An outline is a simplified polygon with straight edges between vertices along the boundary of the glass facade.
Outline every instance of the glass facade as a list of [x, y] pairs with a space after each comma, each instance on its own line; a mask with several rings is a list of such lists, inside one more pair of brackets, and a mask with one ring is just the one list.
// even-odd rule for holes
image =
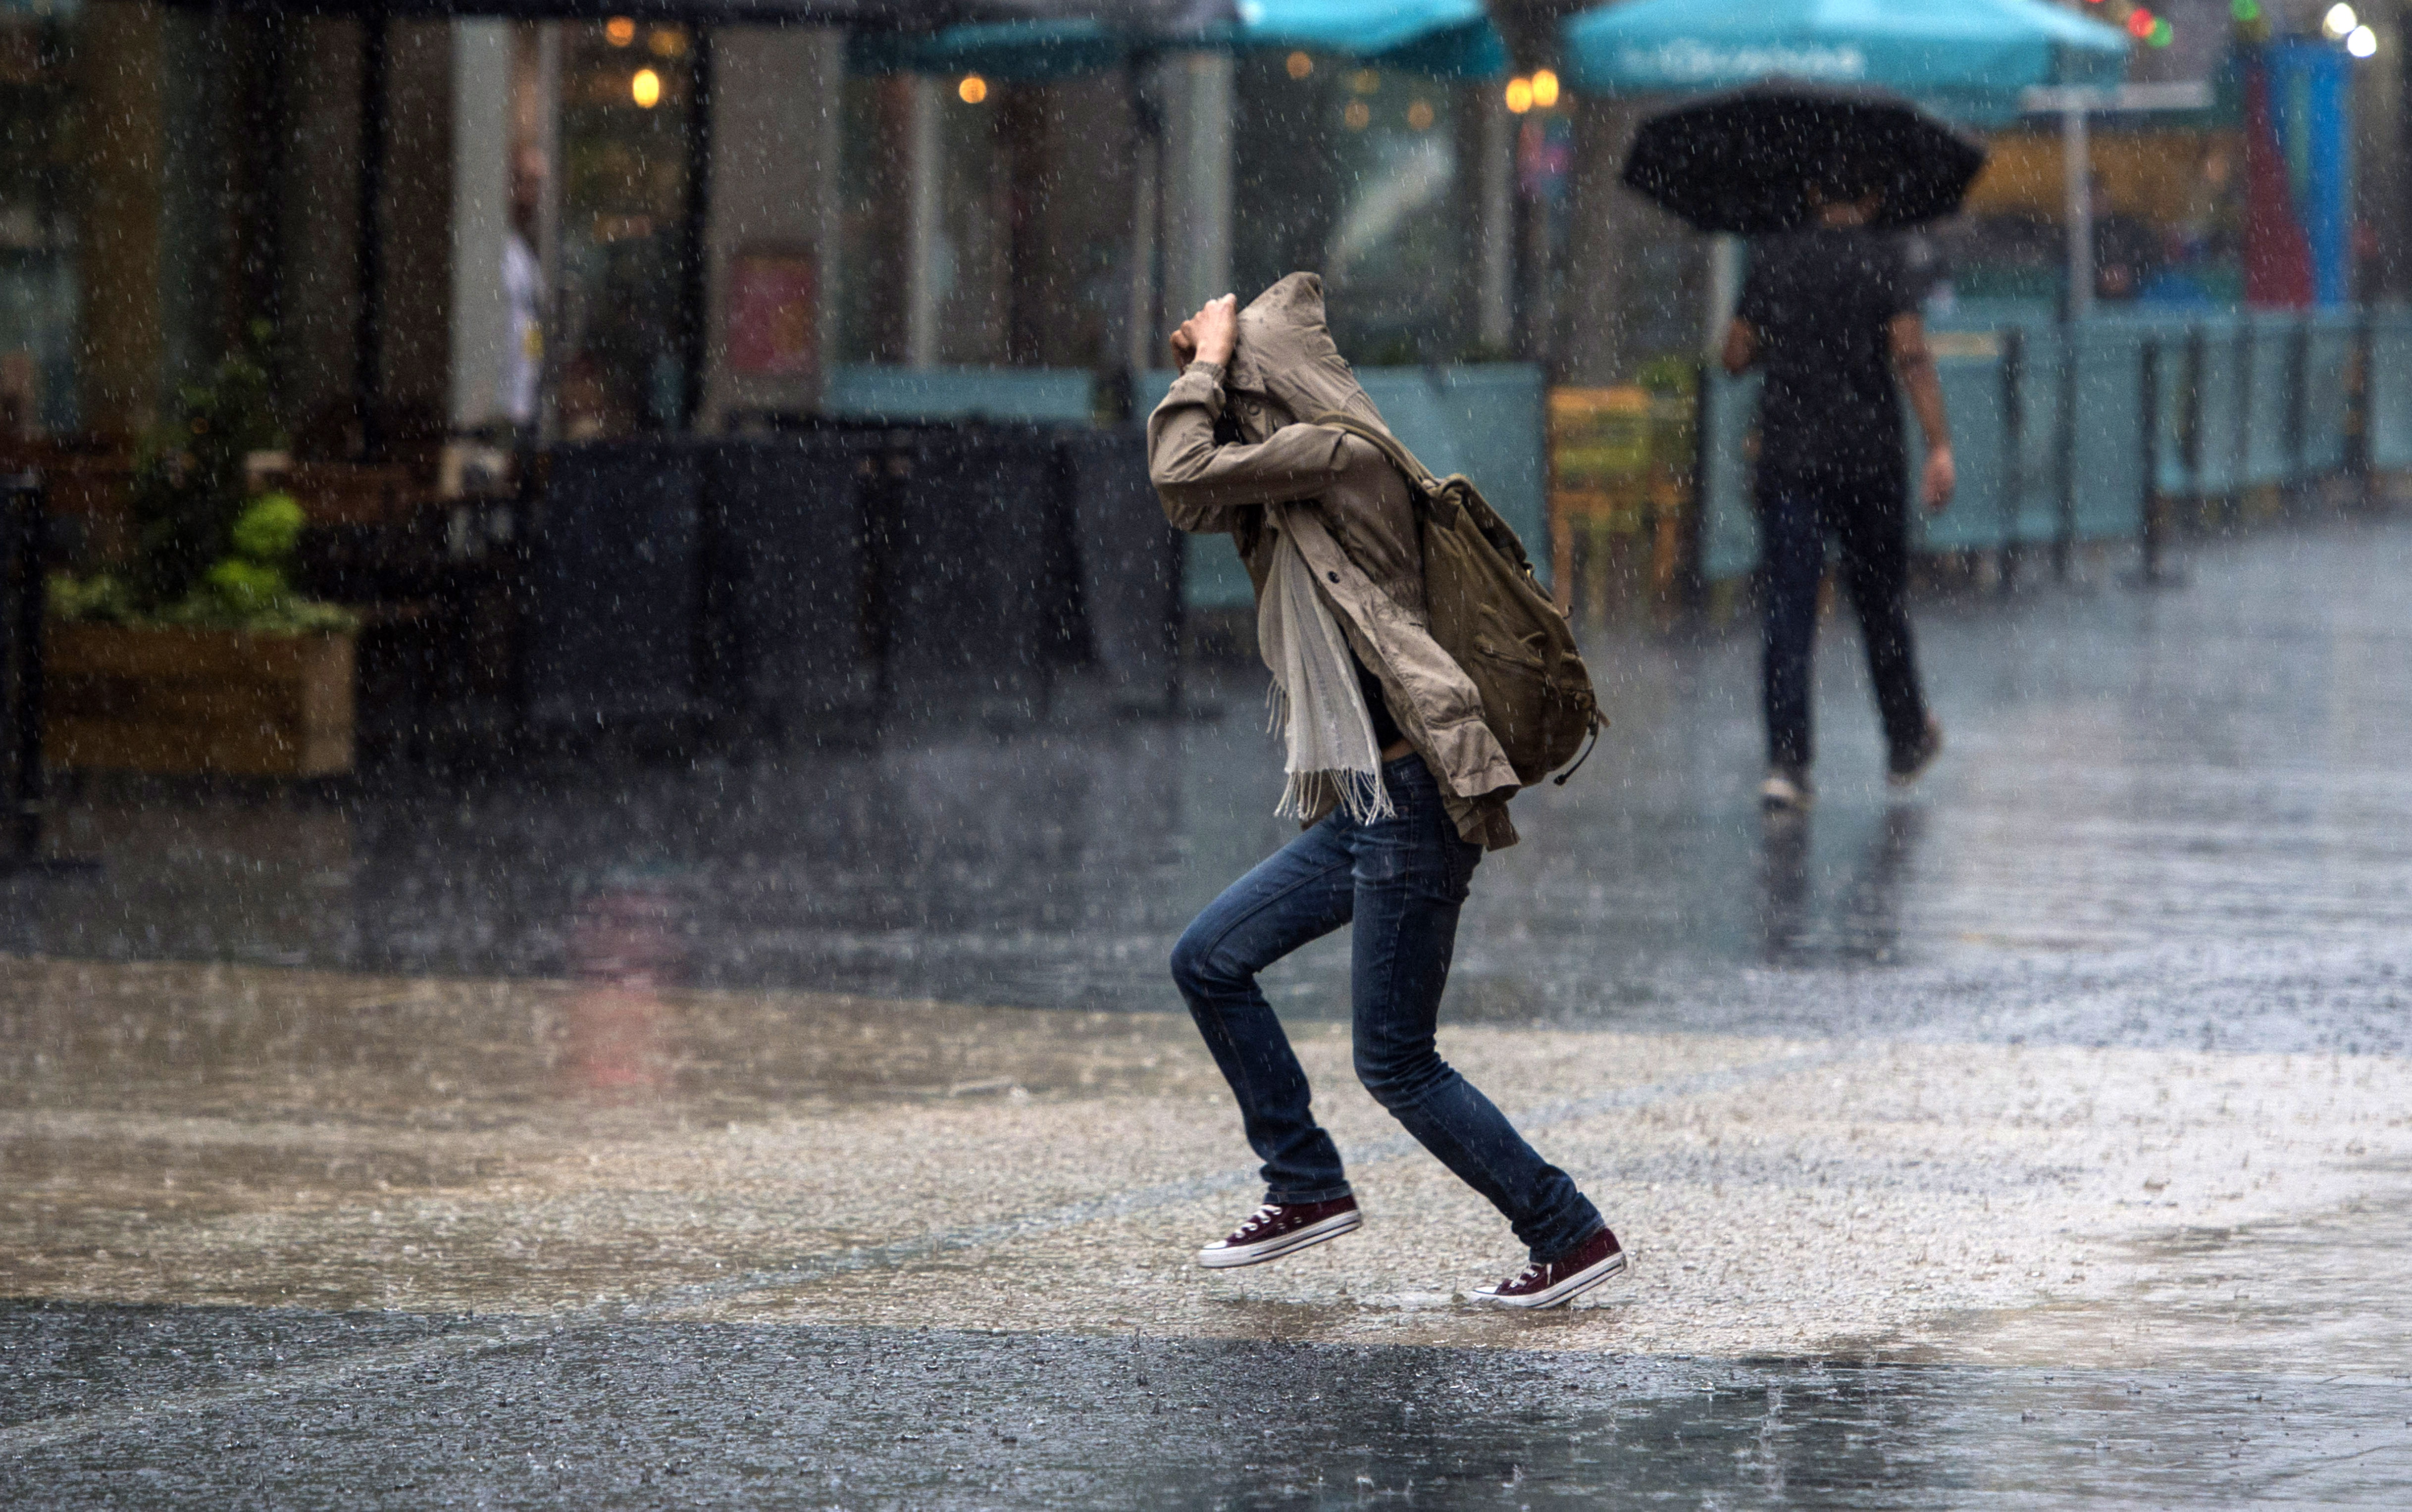
[[1238, 291], [1257, 291], [1292, 270], [1319, 270], [1325, 278], [1333, 333], [1352, 361], [1364, 364], [1449, 360], [1470, 344], [1463, 296], [1472, 274], [1466, 217], [1473, 197], [1460, 183], [1466, 154], [1460, 140], [1461, 86], [1418, 74], [1355, 66], [1345, 59], [1302, 53], [1255, 52], [1239, 58], [1236, 76], [1233, 274]]
[[694, 248], [688, 211], [700, 117], [694, 39], [685, 28], [620, 20], [566, 27], [560, 110], [561, 281], [556, 378], [561, 430], [573, 440], [677, 429], [687, 412], [689, 371], [684, 317]]
[[55, 8], [42, 12], [13, 9], [0, 13], [0, 433], [20, 437], [71, 431], [78, 425], [75, 350], [80, 300], [75, 165], [76, 146], [67, 14]]

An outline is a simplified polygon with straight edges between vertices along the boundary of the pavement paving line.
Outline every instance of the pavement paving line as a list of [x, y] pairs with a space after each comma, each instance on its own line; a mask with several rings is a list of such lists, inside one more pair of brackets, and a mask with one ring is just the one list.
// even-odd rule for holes
[[[260, 1381], [194, 1387], [120, 1406], [66, 1414], [0, 1430], [0, 1456], [11, 1456], [138, 1426], [154, 1418], [334, 1387], [362, 1375], [383, 1373], [516, 1347], [584, 1325], [651, 1320], [688, 1307], [883, 1267], [904, 1267], [940, 1253], [978, 1248], [1155, 1209], [1252, 1185], [1261, 1179], [1255, 1167], [1243, 1167], [1078, 1202], [1022, 1217], [945, 1231], [908, 1241], [848, 1248], [782, 1268], [677, 1287], [639, 1301], [602, 1304], [460, 1329], [434, 1339], [380, 1346], [313, 1366], [290, 1367]], [[1613, 1112], [1632, 1110], [1818, 1069], [1870, 1048], [1839, 1044], [1544, 1105], [1514, 1119], [1526, 1131]], [[1402, 1135], [1344, 1148], [1344, 1161], [1360, 1166], [1404, 1157], [1421, 1150], [1411, 1137]]]

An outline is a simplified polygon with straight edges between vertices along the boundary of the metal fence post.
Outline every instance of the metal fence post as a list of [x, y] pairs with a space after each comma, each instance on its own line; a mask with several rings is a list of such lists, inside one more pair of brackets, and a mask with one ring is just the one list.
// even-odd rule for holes
[[8, 733], [13, 761], [8, 806], [7, 863], [16, 869], [39, 862], [44, 808], [43, 714], [45, 587], [47, 516], [41, 478], [37, 474], [21, 473], [6, 477], [6, 568], [15, 613], [8, 639], [12, 643], [8, 670], [10, 727]]
[[2308, 475], [2307, 453], [2308, 445], [2311, 316], [2299, 316], [2290, 333], [2287, 347], [2287, 389], [2285, 428], [2287, 491], [2293, 501], [2311, 492], [2312, 480]]
[[2207, 360], [2207, 341], [2203, 328], [2199, 324], [2187, 328], [2186, 388], [2181, 438], [2183, 463], [2186, 477], [2186, 495], [2192, 526], [2199, 528], [2206, 501], [2203, 484], [2204, 445], [2203, 406], [2204, 375]]
[[2066, 580], [2069, 573], [2076, 537], [2077, 444], [2077, 402], [2080, 364], [2081, 324], [2072, 321], [2062, 327], [2061, 363], [2056, 397], [2059, 426], [2056, 485], [2056, 518], [2052, 554], [2054, 580]]
[[2025, 357], [2025, 332], [2015, 325], [2004, 333], [2001, 351], [2004, 497], [2001, 541], [1997, 550], [2000, 592], [2009, 593], [2014, 585], [2019, 556], [2018, 529], [2024, 488], [2024, 430], [2023, 374]]
[[2366, 306], [2356, 320], [2348, 399], [2346, 467], [2355, 485], [2356, 510], [2367, 513], [2375, 504], [2375, 470], [2373, 464], [2372, 437], [2372, 394], [2374, 372], [2374, 325]]
[[2253, 429], [2256, 343], [2250, 316], [2239, 323], [2236, 421], [2232, 445], [2233, 462], [2228, 507], [2223, 512], [2226, 525], [2232, 528], [2242, 521], [2251, 455], [2250, 439]]
[[2140, 493], [2140, 565], [2141, 580], [2147, 587], [2162, 581], [2162, 523], [2158, 469], [2161, 454], [2159, 418], [2159, 340], [2149, 334], [2141, 341], [2139, 377], [2139, 405], [2140, 418], [2142, 472]]

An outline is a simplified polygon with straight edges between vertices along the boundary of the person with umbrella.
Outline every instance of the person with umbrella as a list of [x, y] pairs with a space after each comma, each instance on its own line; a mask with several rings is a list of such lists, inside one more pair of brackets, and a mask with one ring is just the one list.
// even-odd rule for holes
[[1845, 585], [1860, 619], [1895, 787], [1913, 784], [1941, 752], [1943, 732], [1923, 700], [1905, 598], [1909, 544], [1900, 396], [1905, 388], [1927, 443], [1919, 492], [1930, 512], [1948, 506], [1957, 480], [1941, 386], [1919, 311], [1919, 290], [1899, 238], [1889, 232], [1954, 210], [1983, 159], [1982, 150], [1902, 99], [1875, 92], [1772, 84], [1713, 98], [1646, 122], [1626, 167], [1625, 181], [1706, 228], [1761, 233], [1721, 354], [1729, 374], [1763, 369], [1757, 490], [1764, 595], [1763, 691], [1770, 763], [1760, 800], [1771, 812], [1802, 812], [1812, 802], [1811, 669], [1818, 595], [1830, 536], [1838, 544]]

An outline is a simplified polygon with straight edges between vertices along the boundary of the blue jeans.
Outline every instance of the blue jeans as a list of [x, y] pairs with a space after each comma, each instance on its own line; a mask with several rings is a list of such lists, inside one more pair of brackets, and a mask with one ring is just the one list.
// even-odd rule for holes
[[1262, 1160], [1268, 1201], [1303, 1204], [1350, 1194], [1338, 1149], [1312, 1116], [1307, 1079], [1257, 981], [1258, 971], [1306, 944], [1353, 921], [1352, 993], [1355, 1070], [1366, 1089], [1434, 1156], [1500, 1210], [1537, 1262], [1563, 1254], [1605, 1226], [1598, 1212], [1565, 1172], [1546, 1163], [1491, 1101], [1437, 1055], [1434, 1035], [1460, 911], [1482, 850], [1460, 839], [1422, 758], [1412, 755], [1384, 765], [1384, 780], [1397, 811], [1393, 817], [1361, 825], [1336, 810], [1231, 886], [1190, 925], [1172, 954], [1173, 976], [1242, 1110], [1246, 1138]]
[[1900, 763], [1924, 740], [1927, 719], [1905, 602], [1908, 555], [1908, 517], [1901, 485], [1890, 478], [1762, 478], [1758, 502], [1765, 608], [1762, 680], [1770, 763], [1806, 771], [1814, 756], [1811, 719], [1812, 670], [1818, 590], [1826, 569], [1826, 539], [1833, 536], [1839, 550], [1843, 584], [1860, 622], [1869, 674], [1891, 757]]

